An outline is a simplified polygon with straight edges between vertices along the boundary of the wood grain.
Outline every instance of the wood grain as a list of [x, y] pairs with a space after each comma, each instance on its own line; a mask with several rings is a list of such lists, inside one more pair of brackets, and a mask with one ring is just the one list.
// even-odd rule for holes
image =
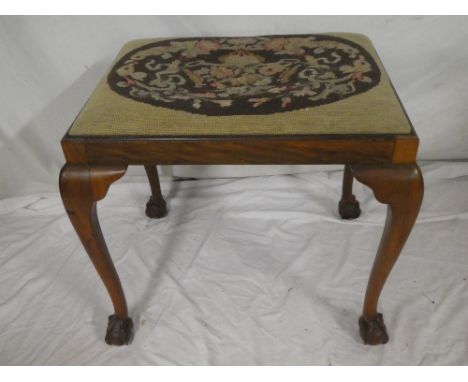
[[[367, 164], [378, 163], [413, 163], [416, 155], [418, 137], [414, 135], [406, 135], [405, 142], [414, 142], [396, 146], [397, 136], [315, 136], [264, 136], [200, 137], [166, 137], [130, 138], [126, 137], [104, 138], [93, 137], [83, 138], [65, 136], [62, 142], [67, 162], [112, 165], [152, 165], [214, 164], [328, 164], [363, 163]], [[85, 146], [86, 159], [78, 155], [69, 146]]]

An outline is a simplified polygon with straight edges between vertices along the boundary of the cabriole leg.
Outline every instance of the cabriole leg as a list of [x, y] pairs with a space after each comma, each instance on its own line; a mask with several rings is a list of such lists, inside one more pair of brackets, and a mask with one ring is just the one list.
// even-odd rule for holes
[[361, 213], [359, 203], [356, 199], [352, 192], [353, 180], [353, 174], [350, 165], [345, 165], [343, 179], [342, 197], [339, 203], [339, 213], [342, 219], [355, 219], [359, 217]]
[[377, 312], [377, 303], [385, 282], [401, 251], [408, 237], [415, 222], [422, 202], [424, 185], [422, 175], [417, 164], [403, 164], [401, 165], [377, 165], [373, 166], [351, 165], [352, 172], [355, 178], [372, 189], [377, 200], [388, 205], [386, 222], [383, 234], [372, 269], [368, 283], [362, 315], [359, 321], [361, 336], [366, 344], [385, 344], [389, 338], [383, 320], [383, 316]]
[[149, 200], [146, 205], [145, 214], [150, 218], [161, 218], [166, 216], [168, 212], [166, 203], [162, 195], [161, 191], [159, 178], [157, 168], [155, 165], [145, 165], [145, 170], [147, 174], [151, 189], [152, 194]]
[[62, 169], [59, 182], [62, 199], [68, 215], [79, 237], [98, 273], [107, 288], [116, 313], [110, 316], [105, 340], [107, 344], [118, 345], [128, 344], [131, 340], [133, 333], [133, 323], [128, 314], [126, 301], [121, 284], [101, 231], [96, 210], [96, 202], [104, 198], [111, 184], [124, 175], [127, 166], [94, 166], [66, 164]]

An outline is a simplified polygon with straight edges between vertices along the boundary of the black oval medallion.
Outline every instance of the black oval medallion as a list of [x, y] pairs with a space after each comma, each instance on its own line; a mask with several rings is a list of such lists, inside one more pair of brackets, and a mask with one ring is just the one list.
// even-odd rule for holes
[[325, 35], [289, 35], [285, 36], [198, 38], [165, 40], [145, 45], [128, 53], [115, 64], [108, 76], [108, 84], [114, 92], [133, 100], [167, 108], [211, 116], [268, 114], [328, 104], [365, 92], [378, 84], [380, 80], [380, 70], [371, 55], [359, 45], [346, 39]]

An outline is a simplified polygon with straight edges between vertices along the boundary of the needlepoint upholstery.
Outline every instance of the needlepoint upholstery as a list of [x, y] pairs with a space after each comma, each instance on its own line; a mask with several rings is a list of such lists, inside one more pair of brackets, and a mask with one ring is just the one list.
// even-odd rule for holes
[[405, 134], [411, 132], [410, 124], [392, 87], [385, 71], [369, 39], [360, 34], [331, 33], [329, 34], [240, 37], [219, 37], [135, 40], [128, 43], [123, 47], [107, 75], [103, 78], [69, 131], [71, 136], [155, 136], [341, 134]]

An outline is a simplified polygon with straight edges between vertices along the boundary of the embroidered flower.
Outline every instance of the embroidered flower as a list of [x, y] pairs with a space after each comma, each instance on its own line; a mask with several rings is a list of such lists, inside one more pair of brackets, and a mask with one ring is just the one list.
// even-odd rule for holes
[[229, 81], [232, 86], [249, 85], [253, 84], [258, 80], [261, 78], [257, 75], [252, 73], [248, 74], [246, 74], [233, 78]]
[[269, 98], [251, 98], [247, 100], [249, 101], [247, 102], [251, 102], [253, 107], [257, 107], [261, 105], [270, 100]]
[[310, 89], [311, 88], [307, 86], [300, 89], [291, 91], [291, 95], [292, 94], [297, 97], [312, 96], [314, 96], [318, 93]]
[[222, 107], [228, 107], [232, 105], [233, 101], [234, 100], [217, 100], [212, 102], [216, 103]]
[[184, 69], [185, 74], [187, 75], [189, 79], [193, 82], [194, 86], [197, 88], [203, 87], [203, 79], [198, 75], [192, 71], [188, 69]]
[[135, 85], [136, 83], [136, 81], [130, 78], [125, 76], [126, 77], [123, 77], [125, 81], [127, 84], [128, 85]]
[[344, 65], [339, 68], [341, 72], [350, 74], [352, 79], [359, 81], [365, 82], [369, 82], [372, 80], [368, 77], [364, 76], [364, 74], [372, 70], [371, 66], [365, 59], [362, 55], [357, 58], [359, 59], [354, 60], [352, 65]]
[[305, 39], [292, 38], [288, 39], [287, 43], [285, 46], [284, 51], [279, 52], [277, 53], [282, 53], [286, 51], [290, 54], [298, 55], [301, 56], [305, 54], [305, 50], [306, 44], [304, 40]]
[[258, 64], [264, 61], [264, 58], [259, 55], [255, 54], [244, 49], [240, 49], [230, 53], [219, 58], [219, 61], [227, 65], [230, 65], [241, 68], [250, 65], [254, 64]]
[[281, 86], [279, 87], [275, 87], [268, 89], [268, 92], [271, 93], [277, 94], [282, 92], [288, 88], [285, 86]]
[[277, 51], [282, 50], [287, 43], [289, 41], [285, 38], [272, 38], [274, 39], [267, 40], [264, 45], [264, 48], [267, 50]]
[[221, 66], [215, 65], [217, 66], [212, 66], [210, 69], [210, 75], [218, 79], [222, 79], [228, 77], [232, 77], [234, 74], [233, 70], [225, 66]]
[[217, 50], [220, 48], [220, 44], [218, 42], [211, 40], [200, 40], [194, 45], [198, 48], [205, 52], [208, 52]]
[[195, 109], [199, 109], [201, 107], [202, 103], [200, 99], [194, 99], [194, 101], [192, 105]]
[[283, 107], [283, 108], [290, 104], [292, 100], [290, 97], [284, 97], [280, 100], [282, 101], [281, 103], [281, 107]]
[[267, 76], [271, 76], [283, 71], [285, 68], [284, 66], [278, 63], [267, 63], [269, 64], [262, 65], [259, 69], [258, 71], [263, 75]]
[[142, 81], [147, 77], [147, 73], [141, 72], [135, 72], [131, 74], [132, 79]]
[[320, 64], [317, 57], [310, 55], [306, 55], [305, 58], [308, 64], [312, 66], [315, 66], [320, 65]]
[[213, 82], [212, 83], [211, 81], [210, 86], [215, 88], [219, 90], [222, 90], [226, 88], [226, 85], [221, 82], [217, 81]]

